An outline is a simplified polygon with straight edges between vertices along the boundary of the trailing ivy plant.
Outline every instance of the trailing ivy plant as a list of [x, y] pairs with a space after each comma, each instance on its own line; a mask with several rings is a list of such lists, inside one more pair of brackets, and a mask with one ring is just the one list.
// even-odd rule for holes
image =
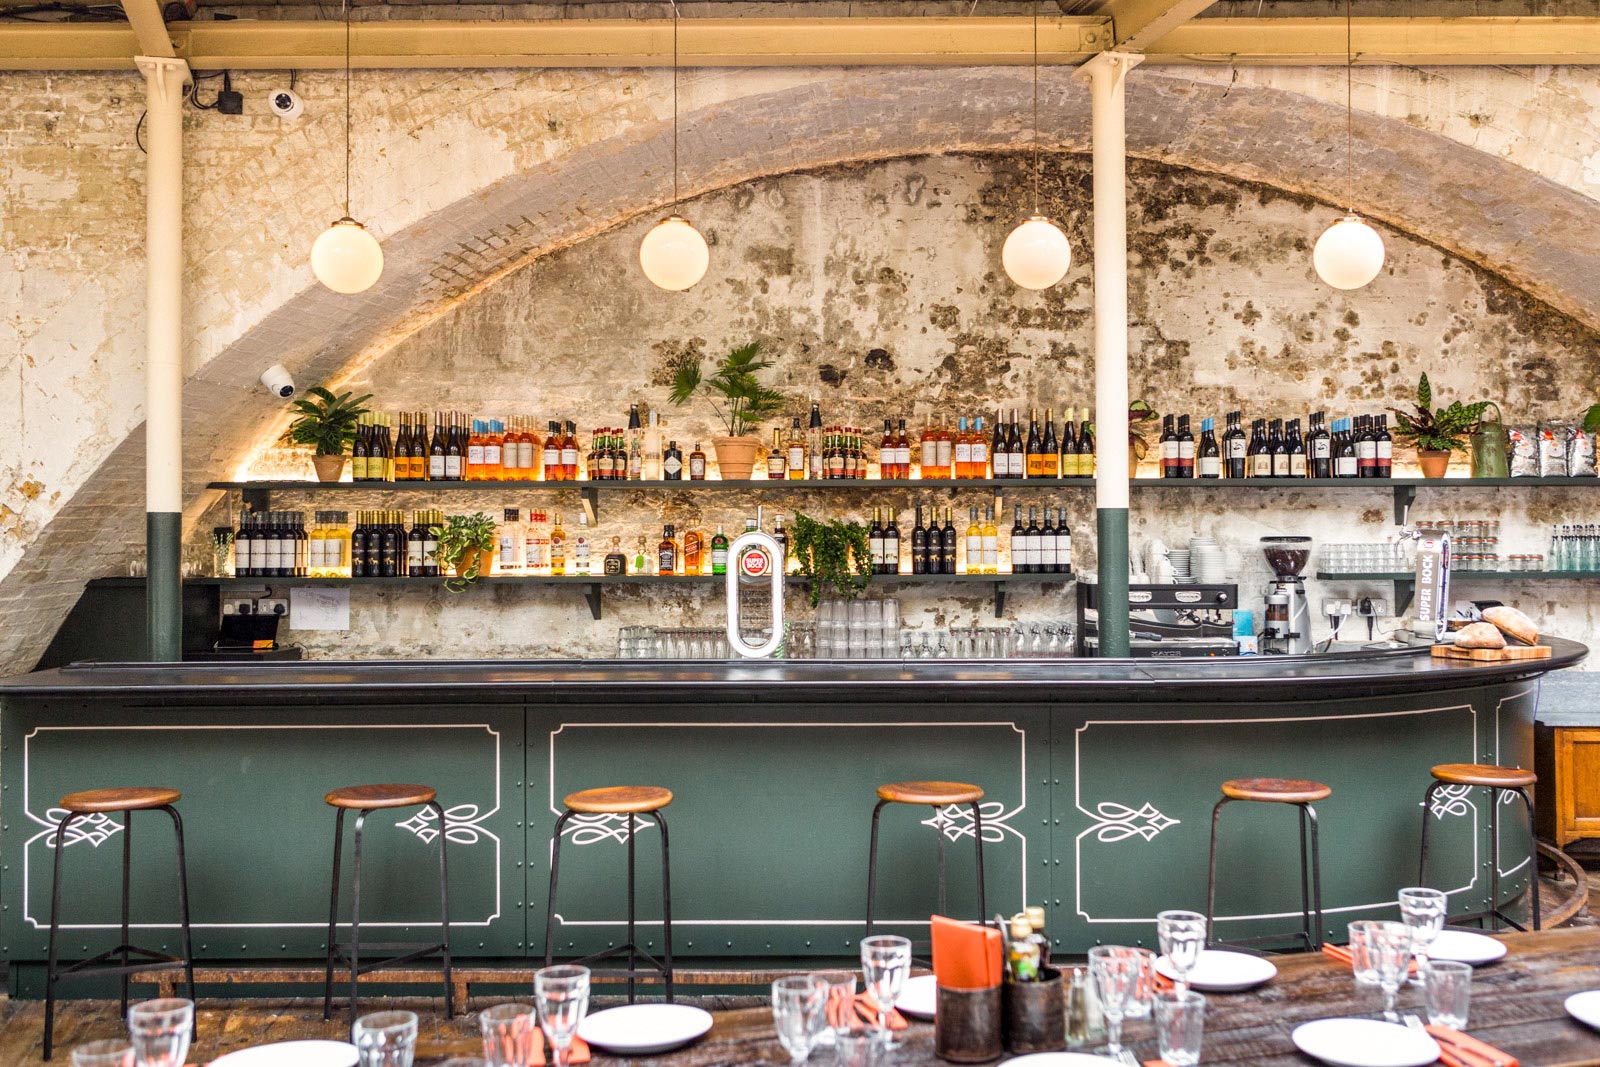
[[464, 572], [460, 576], [450, 575], [445, 582], [446, 589], [452, 592], [461, 592], [490, 569], [494, 551], [498, 543], [498, 531], [494, 520], [482, 511], [471, 515], [449, 515], [438, 533], [438, 547], [436, 557], [442, 572], [451, 572], [460, 561], [476, 550]]
[[819, 521], [797, 512], [788, 534], [790, 547], [799, 564], [799, 573], [811, 578], [810, 598], [813, 608], [819, 604], [825, 584], [831, 584], [839, 595], [851, 600], [865, 590], [871, 578], [868, 530], [859, 523], [835, 520]]
[[1453, 452], [1466, 450], [1468, 436], [1475, 431], [1482, 416], [1491, 403], [1486, 401], [1464, 404], [1454, 400], [1446, 407], [1433, 407], [1434, 397], [1428, 376], [1424, 372], [1420, 378], [1414, 407], [1410, 411], [1389, 407], [1397, 420], [1397, 436], [1410, 443], [1419, 451]]
[[757, 373], [773, 366], [772, 361], [759, 358], [762, 349], [758, 340], [735, 349], [721, 360], [711, 377], [703, 377], [700, 360], [686, 362], [679, 366], [675, 375], [670, 398], [674, 405], [681, 406], [702, 387], [723, 397], [724, 405], [712, 399], [708, 402], [728, 431], [728, 436], [737, 438], [756, 431], [763, 420], [782, 411], [786, 401], [782, 393], [762, 385], [756, 378]]

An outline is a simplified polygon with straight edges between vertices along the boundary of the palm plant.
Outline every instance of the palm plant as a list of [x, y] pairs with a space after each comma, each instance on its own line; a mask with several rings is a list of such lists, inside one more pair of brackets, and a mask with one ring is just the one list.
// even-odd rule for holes
[[697, 360], [680, 365], [675, 375], [670, 398], [674, 405], [681, 406], [702, 387], [722, 397], [722, 403], [710, 399], [709, 404], [727, 429], [729, 437], [742, 437], [756, 430], [763, 419], [781, 412], [787, 400], [782, 394], [761, 384], [756, 374], [774, 365], [771, 361], [760, 358], [761, 346], [759, 340], [735, 349], [722, 359], [710, 377], [703, 377], [701, 362]]

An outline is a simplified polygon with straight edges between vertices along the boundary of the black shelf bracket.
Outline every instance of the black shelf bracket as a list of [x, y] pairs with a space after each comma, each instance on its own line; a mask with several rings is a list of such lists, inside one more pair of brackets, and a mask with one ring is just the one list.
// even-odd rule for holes
[[1414, 600], [1415, 590], [1415, 579], [1395, 579], [1393, 585], [1396, 604], [1394, 614], [1395, 618], [1403, 617]]
[[[581, 504], [587, 516], [588, 521], [591, 527], [597, 526], [599, 519], [599, 486], [587, 485], [581, 488]], [[600, 617], [596, 608], [596, 619]]]
[[597, 621], [602, 620], [603, 586], [599, 583], [590, 583], [585, 586], [584, 596], [591, 612], [592, 618]]
[[1394, 490], [1394, 521], [1397, 526], [1403, 526], [1406, 522], [1409, 510], [1415, 500], [1417, 487], [1413, 485], [1395, 485]]
[[271, 500], [271, 490], [263, 488], [243, 488], [241, 492], [241, 503], [244, 510], [252, 512], [266, 512], [270, 510]]
[[994, 618], [1001, 619], [1005, 617], [1005, 604], [1007, 592], [1007, 583], [1003, 581], [995, 581], [993, 586], [994, 592]]

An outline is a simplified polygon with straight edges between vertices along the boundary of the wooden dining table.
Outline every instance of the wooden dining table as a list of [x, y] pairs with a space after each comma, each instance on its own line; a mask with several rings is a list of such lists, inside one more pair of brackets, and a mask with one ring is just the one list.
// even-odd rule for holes
[[[1600, 928], [1500, 935], [1510, 950], [1502, 960], [1475, 969], [1467, 1032], [1516, 1057], [1523, 1067], [1576, 1067], [1600, 1064], [1600, 1034], [1567, 1015], [1562, 1004], [1571, 993], [1600, 988]], [[1380, 996], [1374, 987], [1357, 987], [1349, 969], [1318, 953], [1273, 957], [1279, 974], [1267, 984], [1247, 992], [1209, 994], [1201, 1064], [1235, 1067], [1301, 1067], [1319, 1062], [1297, 1051], [1289, 1035], [1299, 1024], [1319, 1019], [1350, 1016], [1377, 1017]], [[769, 1008], [750, 1008], [716, 1013], [712, 1030], [696, 1044], [661, 1056], [617, 1058], [595, 1052], [593, 1064], [630, 1064], [634, 1067], [722, 1067], [750, 1064], [789, 1064], [789, 1057], [776, 1040]], [[934, 1055], [934, 1025], [915, 1021], [900, 1036], [904, 1044], [882, 1067], [934, 1067], [945, 1062]], [[1123, 1041], [1143, 1062], [1158, 1058], [1153, 1027], [1147, 1020], [1128, 1023]], [[438, 1064], [450, 1055], [468, 1054], [473, 1048], [431, 1048], [423, 1041], [417, 1064]], [[1422, 1014], [1421, 991], [1413, 987], [1400, 992], [1400, 1012]], [[829, 1049], [815, 1050], [810, 1062], [826, 1067], [834, 1061]]]

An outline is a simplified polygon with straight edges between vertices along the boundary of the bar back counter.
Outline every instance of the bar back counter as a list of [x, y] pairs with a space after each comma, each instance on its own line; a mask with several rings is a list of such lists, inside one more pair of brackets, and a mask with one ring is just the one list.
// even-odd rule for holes
[[[1333, 789], [1320, 804], [1324, 935], [1342, 941], [1345, 923], [1391, 909], [1397, 888], [1416, 883], [1423, 796], [1434, 763], [1533, 764], [1533, 726], [1541, 675], [1583, 659], [1583, 645], [1552, 638], [1553, 658], [1485, 664], [1430, 659], [1426, 651], [1194, 661], [826, 663], [424, 662], [76, 666], [0, 680], [0, 884], [3, 945], [16, 995], [39, 995], [49, 917], [52, 837], [64, 793], [103, 786], [161, 785], [181, 789], [198, 960], [264, 962], [320, 958], [325, 940], [334, 818], [322, 797], [332, 787], [409, 781], [435, 786], [448, 819], [454, 946], [462, 961], [543, 958], [551, 833], [566, 793], [604, 785], [655, 785], [669, 788], [675, 957], [712, 964], [853, 955], [864, 924], [869, 821], [880, 783], [938, 778], [981, 784], [989, 911], [1045, 903], [1061, 951], [1079, 953], [1099, 941], [1151, 945], [1157, 910], [1204, 907], [1211, 807], [1225, 778], [1315, 778]], [[1242, 804], [1227, 810], [1219, 854], [1218, 936], [1232, 938], [1299, 925], [1300, 881], [1296, 820], [1277, 805]], [[952, 914], [976, 915], [969, 811], [892, 806], [883, 813], [877, 918], [885, 931], [918, 935], [934, 906], [934, 834], [945, 837]], [[415, 807], [368, 818], [362, 910], [368, 938], [426, 941], [437, 918], [436, 820]], [[583, 816], [566, 824], [555, 954], [581, 955], [624, 940], [626, 855], [622, 816]], [[64, 901], [63, 955], [81, 958], [117, 943], [121, 823], [108, 817], [75, 823], [62, 855], [74, 889]], [[1461, 787], [1435, 797], [1430, 882], [1450, 892], [1455, 913], [1488, 907], [1488, 822], [1483, 793]], [[168, 837], [150, 832], [134, 852], [134, 942], [176, 949], [177, 894]], [[658, 851], [648, 824], [639, 829], [641, 943], [659, 947]], [[1526, 828], [1510, 807], [1500, 826], [1503, 900], [1520, 894], [1528, 874]]]

